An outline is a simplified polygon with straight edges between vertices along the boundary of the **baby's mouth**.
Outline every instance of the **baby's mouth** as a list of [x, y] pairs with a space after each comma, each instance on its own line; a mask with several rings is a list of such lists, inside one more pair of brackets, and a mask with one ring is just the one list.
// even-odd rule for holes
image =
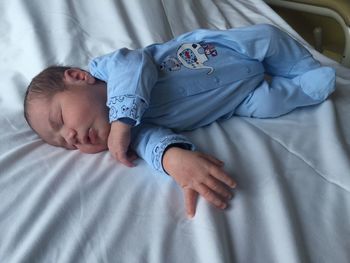
[[94, 145], [98, 143], [98, 137], [97, 132], [93, 129], [91, 127], [88, 131], [88, 137], [87, 135], [88, 140], [88, 144], [89, 143]]

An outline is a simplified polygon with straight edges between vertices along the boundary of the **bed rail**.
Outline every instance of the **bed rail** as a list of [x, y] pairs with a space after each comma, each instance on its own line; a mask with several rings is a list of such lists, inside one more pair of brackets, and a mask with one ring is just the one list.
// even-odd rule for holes
[[[339, 24], [343, 32], [344, 42], [344, 47], [339, 62], [345, 66], [350, 67], [350, 2], [343, 0], [331, 0], [333, 1], [325, 0], [266, 0], [264, 1], [273, 7], [278, 7], [307, 13], [314, 14], [333, 19]], [[313, 31], [314, 39], [314, 45], [316, 49], [322, 53], [323, 52], [322, 41], [322, 26], [315, 26]]]

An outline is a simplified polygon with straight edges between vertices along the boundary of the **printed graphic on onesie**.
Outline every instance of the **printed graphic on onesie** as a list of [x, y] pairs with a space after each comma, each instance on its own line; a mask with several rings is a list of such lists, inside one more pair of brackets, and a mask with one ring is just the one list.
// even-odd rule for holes
[[210, 70], [206, 73], [209, 75], [214, 71], [214, 67], [206, 66], [204, 63], [208, 61], [210, 56], [217, 56], [218, 54], [216, 49], [214, 45], [203, 42], [198, 43], [186, 43], [181, 45], [177, 50], [176, 57], [172, 56], [168, 56], [162, 63], [160, 66], [161, 70], [166, 72], [177, 71], [181, 69], [181, 65], [189, 69], [206, 69]]

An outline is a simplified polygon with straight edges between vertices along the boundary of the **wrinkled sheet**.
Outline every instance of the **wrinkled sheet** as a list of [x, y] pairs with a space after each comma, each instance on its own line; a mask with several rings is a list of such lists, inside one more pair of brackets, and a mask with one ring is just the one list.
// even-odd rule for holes
[[227, 121], [214, 124], [186, 134], [202, 151], [216, 156], [225, 162], [225, 168], [239, 184], [228, 210], [218, 211], [200, 197], [197, 204], [197, 214], [191, 221], [186, 218], [182, 192], [173, 180], [155, 172], [139, 159], [135, 168], [127, 168], [115, 162], [107, 152], [91, 155], [56, 148], [45, 144], [32, 132], [23, 119], [22, 101], [26, 87], [32, 77], [46, 66], [58, 63], [85, 67], [91, 58], [121, 47], [138, 48], [152, 43], [165, 41], [177, 35], [200, 27], [223, 29], [261, 23], [270, 23], [278, 26], [306, 44], [285, 22], [260, 0], [126, 0], [122, 1], [62, 0], [13, 0], [0, 2], [0, 203], [0, 262], [13, 263], [26, 262], [149, 262], [154, 263], [189, 262], [193, 263], [250, 262], [330, 262], [345, 263], [350, 259], [350, 71], [311, 49], [312, 54], [324, 64], [337, 68], [337, 91], [322, 105], [295, 111], [278, 119], [261, 120], [235, 117]]

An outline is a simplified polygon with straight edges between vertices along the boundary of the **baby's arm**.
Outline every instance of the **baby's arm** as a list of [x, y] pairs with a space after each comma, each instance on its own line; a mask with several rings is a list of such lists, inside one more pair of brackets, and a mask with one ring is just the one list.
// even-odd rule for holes
[[140, 157], [144, 159], [148, 164], [156, 170], [162, 173], [168, 173], [183, 189], [185, 196], [185, 203], [187, 212], [189, 216], [193, 216], [195, 212], [196, 198], [198, 193], [211, 203], [220, 208], [226, 208], [228, 200], [232, 196], [229, 187], [233, 188], [236, 184], [233, 180], [223, 169], [223, 162], [220, 161], [208, 155], [194, 151], [194, 145], [183, 135], [174, 133], [173, 130], [150, 124], [142, 124], [132, 128], [132, 146]]
[[184, 192], [186, 211], [189, 217], [193, 217], [195, 213], [196, 198], [198, 194], [202, 195], [208, 202], [221, 209], [225, 209], [227, 206], [227, 202], [233, 197], [229, 189], [230, 188], [235, 188], [236, 183], [223, 169], [224, 163], [211, 156], [203, 153], [187, 150], [177, 147], [169, 147], [163, 155], [163, 167], [166, 172], [173, 177], [176, 182], [181, 186]]
[[123, 164], [129, 167], [134, 167], [133, 161], [137, 159], [137, 155], [133, 151], [129, 149], [131, 133], [131, 128], [132, 126], [127, 124], [120, 121], [114, 121], [111, 125], [111, 129], [108, 138], [108, 147], [110, 152], [114, 158]]

